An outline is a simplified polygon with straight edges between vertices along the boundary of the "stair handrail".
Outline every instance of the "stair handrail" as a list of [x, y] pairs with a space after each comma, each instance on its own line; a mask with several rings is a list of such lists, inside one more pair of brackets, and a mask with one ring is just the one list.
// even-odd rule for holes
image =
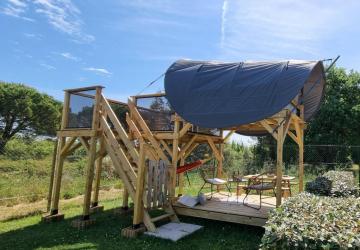
[[135, 147], [134, 147], [133, 143], [129, 138], [127, 133], [121, 124], [117, 117], [106, 98], [102, 95], [102, 99], [103, 107], [107, 116], [110, 120], [124, 145], [125, 145], [131, 156], [132, 157], [134, 162], [138, 165], [139, 154]]

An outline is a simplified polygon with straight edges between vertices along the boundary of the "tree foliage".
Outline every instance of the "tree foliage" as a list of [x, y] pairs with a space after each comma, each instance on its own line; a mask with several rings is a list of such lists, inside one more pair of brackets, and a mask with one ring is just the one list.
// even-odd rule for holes
[[59, 125], [61, 104], [52, 97], [45, 94], [40, 93], [33, 88], [28, 87], [22, 84], [0, 82], [0, 150], [4, 148], [7, 142], [15, 135], [19, 133], [26, 135], [36, 134], [45, 135], [43, 134], [50, 135], [54, 134]]
[[339, 68], [334, 68], [328, 72], [326, 83], [327, 83], [324, 99], [318, 113], [310, 123], [305, 135], [305, 143], [310, 144], [360, 145], [360, 74], [354, 71], [346, 72], [345, 69]]

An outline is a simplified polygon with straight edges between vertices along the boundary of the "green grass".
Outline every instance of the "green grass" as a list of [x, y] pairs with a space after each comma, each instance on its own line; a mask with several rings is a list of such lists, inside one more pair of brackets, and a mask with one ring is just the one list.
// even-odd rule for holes
[[135, 239], [128, 239], [120, 236], [121, 229], [131, 225], [132, 221], [131, 214], [127, 215], [114, 215], [112, 210], [121, 204], [121, 200], [103, 201], [102, 203], [105, 207], [105, 211], [92, 216], [96, 219], [96, 224], [89, 228], [84, 230], [78, 230], [71, 227], [70, 223], [77, 215], [81, 214], [81, 206], [68, 206], [62, 209], [66, 216], [64, 221], [49, 223], [40, 223], [40, 216], [32, 216], [16, 220], [0, 222], [0, 249], [175, 249], [258, 249], [259, 244], [264, 231], [263, 228], [247, 226], [237, 224], [217, 222], [202, 219], [198, 219], [186, 217], [179, 217], [182, 222], [192, 223], [205, 226], [203, 229], [175, 243], [170, 241], [150, 237], [143, 235]]
[[[31, 202], [39, 200], [47, 196], [50, 178], [52, 156], [47, 156], [42, 159], [24, 159], [16, 160], [8, 159], [4, 157], [0, 157], [0, 205], [14, 205], [23, 202]], [[61, 194], [61, 198], [71, 198], [84, 193], [85, 185], [85, 175], [86, 157], [73, 161], [65, 161], [62, 181]], [[114, 173], [110, 171], [104, 171], [100, 185], [104, 187], [113, 186], [120, 188], [120, 183], [119, 179], [115, 177]], [[5, 199], [9, 197], [22, 197], [18, 199]]]

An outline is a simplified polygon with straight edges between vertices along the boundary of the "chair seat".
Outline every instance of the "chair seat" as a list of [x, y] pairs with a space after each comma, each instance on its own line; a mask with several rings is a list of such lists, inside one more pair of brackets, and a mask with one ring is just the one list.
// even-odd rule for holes
[[274, 188], [274, 185], [271, 183], [263, 183], [265, 184], [261, 184], [251, 185], [247, 187], [246, 188], [246, 189], [253, 190], [270, 190]]
[[226, 184], [227, 182], [227, 181], [222, 179], [216, 178], [209, 178], [211, 179], [206, 179], [206, 183], [207, 182], [214, 185], [219, 185]]

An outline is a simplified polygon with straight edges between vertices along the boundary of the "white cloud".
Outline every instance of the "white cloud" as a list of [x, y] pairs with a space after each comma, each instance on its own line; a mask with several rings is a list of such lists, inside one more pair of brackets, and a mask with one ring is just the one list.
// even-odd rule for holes
[[81, 12], [72, 2], [71, 0], [35, 0], [36, 12], [45, 16], [48, 20], [49, 24], [53, 26], [56, 29], [71, 36], [75, 41], [88, 43], [94, 41], [95, 37], [91, 35], [87, 34], [82, 31], [83, 22], [80, 17]]
[[94, 41], [95, 37], [83, 31], [84, 24], [81, 18], [81, 11], [73, 4], [71, 0], [4, 0], [7, 2], [1, 10], [0, 8], [0, 13], [10, 16], [23, 19], [29, 21], [35, 21], [35, 20], [26, 16], [31, 11], [35, 11], [35, 13], [42, 15], [47, 19], [48, 23], [52, 26], [57, 30], [70, 36], [71, 36], [72, 40], [78, 43], [89, 43]]
[[41, 40], [43, 36], [40, 34], [28, 33], [24, 33], [23, 35], [28, 38], [30, 39], [34, 39]]
[[17, 18], [27, 21], [29, 21], [33, 22], [34, 20], [34, 19], [24, 16], [25, 13], [28, 7], [28, 5], [25, 1], [21, 0], [7, 0], [6, 4], [4, 5], [6, 6], [1, 9], [0, 8], [0, 13]]
[[77, 57], [68, 52], [64, 52], [59, 54], [61, 55], [61, 56], [67, 59], [75, 61], [80, 61], [80, 58]]
[[25, 7], [28, 5], [26, 3], [20, 0], [9, 0], [7, 1], [14, 5], [18, 7]]
[[334, 1], [330, 3], [319, 1], [276, 0], [269, 2], [264, 2], [259, 0], [249, 1], [237, 1], [225, 0], [223, 3], [221, 25], [221, 32], [220, 47], [223, 53], [223, 57], [234, 59], [232, 58], [256, 57], [251, 59], [264, 59], [266, 58], [277, 59], [300, 54], [307, 57], [320, 57], [321, 42], [328, 37], [334, 34], [344, 26], [346, 22], [346, 14], [349, 9], [353, 7], [353, 4], [345, 4], [341, 1]]
[[53, 66], [46, 63], [40, 63], [41, 66], [49, 70], [54, 70], [57, 69]]
[[102, 68], [86, 67], [88, 68], [84, 68], [84, 70], [89, 71], [90, 71], [100, 74], [105, 75], [109, 75], [113, 74], [106, 69]]

